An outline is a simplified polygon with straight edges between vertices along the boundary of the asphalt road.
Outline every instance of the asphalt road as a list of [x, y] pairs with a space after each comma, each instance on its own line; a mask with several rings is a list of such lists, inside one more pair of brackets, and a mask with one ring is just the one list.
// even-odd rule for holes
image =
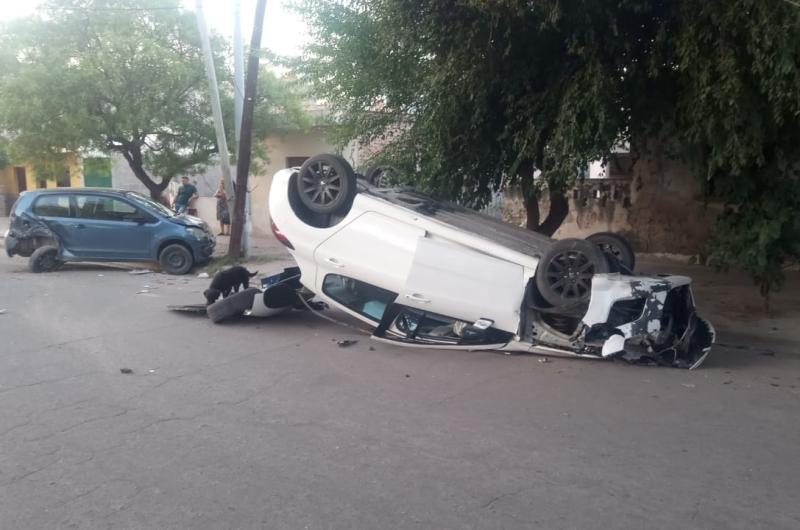
[[[724, 341], [700, 371], [637, 367], [611, 363], [478, 352], [453, 352], [389, 347], [303, 312], [271, 320], [253, 319], [215, 326], [208, 319], [166, 312], [168, 303], [199, 302], [207, 280], [150, 274], [139, 276], [103, 267], [73, 267], [54, 274], [33, 275], [25, 272], [25, 259], [0, 259], [0, 345], [0, 528], [280, 529], [477, 528], [665, 528], [799, 528], [800, 522], [800, 358], [796, 351], [777, 351], [760, 344]], [[348, 348], [338, 347], [333, 339], [358, 339]]]

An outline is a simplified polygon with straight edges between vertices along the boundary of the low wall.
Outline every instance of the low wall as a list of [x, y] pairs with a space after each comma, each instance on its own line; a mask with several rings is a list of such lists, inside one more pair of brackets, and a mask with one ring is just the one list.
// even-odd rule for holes
[[[665, 253], [691, 255], [700, 253], [708, 240], [714, 219], [721, 208], [715, 204], [706, 205], [703, 201], [699, 186], [685, 166], [677, 161], [654, 157], [643, 157], [634, 166], [630, 177], [587, 179], [580, 182], [571, 190], [569, 198], [569, 214], [554, 236], [558, 238], [575, 237], [582, 238], [596, 232], [607, 231], [621, 233], [629, 239], [637, 251], [651, 253]], [[503, 219], [525, 226], [524, 204], [518, 191], [511, 190], [504, 195], [502, 203]], [[545, 198], [540, 203], [541, 218], [546, 217], [550, 202]]]

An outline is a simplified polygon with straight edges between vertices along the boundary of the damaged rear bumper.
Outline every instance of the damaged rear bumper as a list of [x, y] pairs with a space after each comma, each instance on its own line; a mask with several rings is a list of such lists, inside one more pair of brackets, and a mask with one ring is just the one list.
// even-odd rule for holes
[[13, 257], [16, 253], [17, 248], [19, 243], [17, 238], [10, 235], [6, 234], [4, 241], [5, 250], [8, 257]]

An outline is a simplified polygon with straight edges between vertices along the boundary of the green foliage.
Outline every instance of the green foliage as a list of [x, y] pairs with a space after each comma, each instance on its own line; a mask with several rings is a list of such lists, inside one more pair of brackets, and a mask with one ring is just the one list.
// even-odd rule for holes
[[[45, 4], [41, 16], [13, 22], [0, 30], [0, 125], [11, 137], [11, 155], [16, 159], [43, 161], [61, 156], [65, 151], [119, 153], [127, 160], [134, 173], [157, 197], [175, 175], [200, 171], [217, 151], [202, 53], [194, 13], [182, 11], [180, 0], [55, 0]], [[255, 138], [263, 138], [269, 129], [289, 119], [297, 123], [299, 104], [292, 92], [272, 74], [263, 74], [265, 91], [260, 96]], [[229, 138], [233, 141], [233, 91], [225, 57], [225, 43], [216, 37], [212, 42]]]
[[674, 130], [679, 141], [698, 150], [697, 173], [703, 179], [711, 196], [724, 202], [727, 208], [718, 221], [710, 250], [712, 261], [721, 267], [740, 266], [750, 273], [765, 295], [782, 284], [784, 264], [800, 257], [800, 225], [796, 214], [800, 211], [800, 9], [785, 2], [762, 2], [757, 0], [709, 1], [692, 0], [681, 2], [670, 29], [676, 35], [667, 52], [673, 59], [676, 71], [671, 76], [679, 91], [674, 103]]
[[[476, 207], [484, 203], [493, 189], [515, 182], [536, 194], [544, 183], [553, 191], [562, 191], [576, 179], [590, 160], [606, 157], [614, 146], [625, 141], [637, 152], [656, 140], [691, 163], [710, 198], [725, 203], [727, 213], [720, 218], [711, 250], [713, 261], [721, 266], [739, 265], [747, 269], [765, 293], [780, 284], [784, 261], [798, 256], [796, 211], [800, 195], [800, 65], [800, 9], [788, 2], [755, 0], [619, 0], [614, 2], [533, 0], [302, 0], [299, 8], [308, 19], [313, 39], [298, 70], [340, 114], [337, 132], [340, 143], [353, 139], [384, 146], [374, 161], [390, 165], [418, 184]], [[544, 178], [534, 183], [531, 166], [541, 171]]]

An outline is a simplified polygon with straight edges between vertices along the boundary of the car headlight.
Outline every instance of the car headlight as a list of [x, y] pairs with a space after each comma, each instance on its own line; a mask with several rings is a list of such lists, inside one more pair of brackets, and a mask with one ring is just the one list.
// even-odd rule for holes
[[187, 227], [186, 229], [187, 233], [197, 239], [202, 239], [206, 237], [206, 232], [200, 228], [194, 227]]

